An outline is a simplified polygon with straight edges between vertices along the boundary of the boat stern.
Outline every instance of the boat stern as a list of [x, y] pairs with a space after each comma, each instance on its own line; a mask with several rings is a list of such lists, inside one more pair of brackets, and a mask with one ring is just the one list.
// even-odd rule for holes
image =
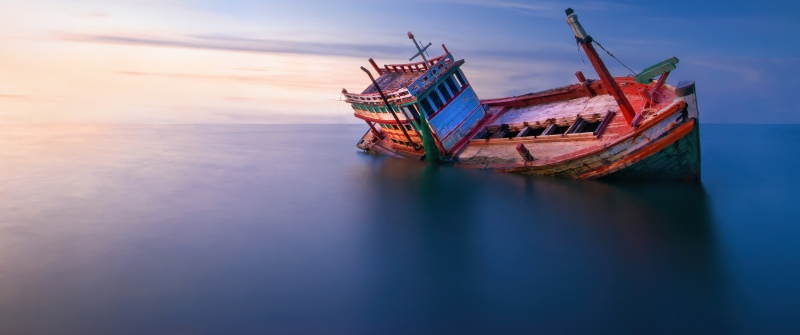
[[671, 131], [662, 135], [664, 139], [683, 133], [685, 134], [667, 146], [642, 160], [606, 176], [605, 179], [648, 180], [691, 181], [700, 181], [701, 175], [700, 124], [696, 98], [695, 85], [694, 81], [682, 81], [675, 87], [676, 97], [684, 101], [686, 107], [676, 112], [677, 118], [684, 126], [677, 127]]

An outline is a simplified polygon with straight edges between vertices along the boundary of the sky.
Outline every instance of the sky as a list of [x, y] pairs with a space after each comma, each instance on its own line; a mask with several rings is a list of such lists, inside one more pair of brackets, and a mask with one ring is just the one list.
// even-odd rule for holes
[[[456, 59], [465, 59], [464, 71], [480, 98], [494, 98], [537, 91], [575, 83], [574, 71], [582, 70], [590, 78], [598, 78], [584, 56], [580, 54], [563, 11], [572, 6], [589, 34], [636, 72], [675, 55], [680, 62], [667, 81], [695, 80], [702, 123], [800, 123], [800, 111], [792, 105], [792, 97], [798, 95], [800, 72], [800, 19], [795, 18], [800, 5], [774, 1], [601, 1], [440, 0], [372, 1], [350, 0], [327, 1], [189, 0], [0, 0], [0, 124], [94, 123], [107, 124], [304, 123], [359, 123], [346, 103], [339, 101], [341, 88], [360, 93], [370, 81], [359, 69], [371, 56], [380, 64], [404, 63], [417, 51], [405, 34], [411, 30], [422, 43], [433, 43], [430, 56], [441, 55], [443, 42]], [[602, 54], [613, 75], [624, 76], [631, 72], [608, 56]]]

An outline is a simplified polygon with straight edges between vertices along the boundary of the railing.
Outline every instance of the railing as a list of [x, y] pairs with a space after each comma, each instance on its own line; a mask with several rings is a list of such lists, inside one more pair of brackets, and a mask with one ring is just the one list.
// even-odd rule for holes
[[428, 66], [425, 66], [425, 61], [418, 62], [414, 63], [404, 64], [394, 64], [384, 65], [384, 68], [382, 69], [382, 73], [390, 72], [401, 73], [405, 73], [426, 72], [429, 68], [433, 67], [435, 63], [447, 55], [443, 55], [427, 60]]
[[[383, 105], [383, 101], [379, 93], [361, 94], [343, 93], [348, 103], [357, 103], [378, 104]], [[387, 100], [393, 102], [411, 98], [414, 98], [410, 93], [407, 88], [403, 88], [396, 91], [386, 94]]]
[[[368, 121], [376, 122], [389, 121], [384, 123], [394, 124], [396, 123], [393, 117], [390, 113], [373, 113], [361, 110], [354, 110], [356, 117], [360, 116], [364, 117]], [[403, 122], [408, 120], [404, 113], [397, 111], [397, 115], [401, 122]]]

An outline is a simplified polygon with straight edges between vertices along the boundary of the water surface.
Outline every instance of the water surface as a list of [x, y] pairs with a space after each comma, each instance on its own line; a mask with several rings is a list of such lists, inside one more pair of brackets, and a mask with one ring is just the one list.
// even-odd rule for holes
[[798, 210], [800, 126], [702, 125], [702, 183], [631, 183], [545, 179], [482, 171], [430, 167], [418, 162], [386, 159], [361, 153], [353, 146], [367, 128], [362, 125], [297, 125], [212, 126], [0, 126], [0, 334], [352, 334], [533, 333], [692, 333], [795, 334], [800, 332], [800, 216]]

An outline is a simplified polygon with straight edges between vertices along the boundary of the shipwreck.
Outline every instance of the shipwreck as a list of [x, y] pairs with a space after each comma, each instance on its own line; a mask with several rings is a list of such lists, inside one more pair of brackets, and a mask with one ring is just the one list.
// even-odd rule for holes
[[612, 77], [594, 46], [596, 42], [586, 32], [572, 9], [566, 9], [567, 21], [600, 80], [587, 79], [580, 71], [576, 72], [577, 83], [540, 92], [495, 99], [479, 99], [461, 68], [465, 60], [456, 60], [443, 44], [444, 55], [432, 58], [424, 56], [431, 43], [424, 47], [408, 32], [417, 49], [419, 62], [378, 66], [374, 59], [368, 59], [378, 77], [374, 78], [369, 69], [363, 68], [373, 82], [360, 95], [342, 90], [346, 102], [352, 105], [355, 117], [364, 120], [369, 128], [357, 144], [359, 149], [387, 156], [451, 164], [460, 167], [486, 169], [535, 175], [585, 179], [608, 178], [662, 180], [700, 180], [700, 147], [698, 113], [694, 81], [681, 81], [673, 86], [665, 81], [678, 62], [675, 56], [643, 70], [634, 76]]

